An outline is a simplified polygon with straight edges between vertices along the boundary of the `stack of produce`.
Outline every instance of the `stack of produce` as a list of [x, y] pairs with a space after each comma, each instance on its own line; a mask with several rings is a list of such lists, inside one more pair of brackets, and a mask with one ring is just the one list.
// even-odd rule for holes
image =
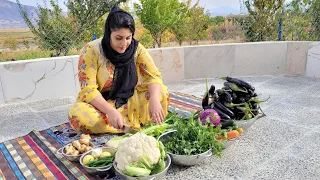
[[211, 85], [210, 89], [206, 91], [206, 93], [202, 101], [202, 105], [203, 109], [212, 109], [218, 113], [221, 119], [221, 122], [225, 122], [229, 120], [248, 120], [259, 114], [259, 108], [261, 111], [260, 103], [265, 101], [259, 99], [254, 87], [248, 83], [238, 78], [226, 77], [221, 78], [227, 81], [224, 83], [224, 87], [216, 90], [214, 85]]
[[92, 150], [91, 154], [86, 154], [88, 155], [84, 156], [83, 161], [82, 163], [86, 166], [91, 167], [103, 167], [112, 164], [112, 163], [114, 159], [114, 154], [108, 151], [102, 152], [102, 148], [97, 148]]
[[72, 142], [72, 143], [66, 146], [65, 149], [67, 155], [77, 156], [83, 153], [90, 151], [93, 148], [90, 145], [91, 136], [88, 134], [82, 134], [80, 137], [80, 139]]
[[225, 133], [220, 128], [215, 126], [215, 122], [209, 122], [203, 123], [199, 120], [198, 115], [199, 117], [199, 112], [195, 112], [192, 116], [188, 117], [180, 117], [176, 114], [172, 113], [170, 118], [174, 118], [174, 129], [177, 131], [171, 135], [167, 140], [165, 144], [167, 151], [174, 154], [183, 155], [195, 155], [200, 154], [206, 152], [211, 149], [216, 156], [221, 157], [221, 153], [223, 148], [223, 143], [215, 138], [220, 136]]
[[153, 137], [139, 132], [135, 134], [123, 139], [119, 144], [117, 151], [115, 155], [115, 160], [118, 170], [126, 175], [134, 177], [138, 177], [152, 175], [162, 172], [166, 167], [165, 159], [166, 153], [163, 144], [159, 141], [158, 141]]

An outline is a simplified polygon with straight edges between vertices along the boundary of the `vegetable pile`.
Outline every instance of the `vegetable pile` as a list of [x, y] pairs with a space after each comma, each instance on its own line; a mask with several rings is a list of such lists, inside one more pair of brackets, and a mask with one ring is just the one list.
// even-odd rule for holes
[[175, 114], [171, 115], [175, 118], [174, 127], [177, 131], [170, 136], [166, 142], [165, 145], [166, 150], [174, 154], [185, 155], [193, 155], [200, 154], [206, 152], [211, 149], [216, 156], [221, 156], [221, 152], [223, 148], [223, 143], [215, 138], [224, 133], [222, 132], [220, 127], [215, 127], [212, 123], [208, 122], [208, 123], [204, 125], [198, 119], [198, 111], [189, 118], [179, 117]]
[[163, 171], [166, 167], [165, 159], [166, 153], [163, 144], [159, 141], [158, 141], [153, 137], [139, 132], [135, 134], [122, 140], [119, 145], [117, 151], [115, 155], [115, 160], [118, 170], [123, 173], [129, 176], [136, 177], [146, 176], [156, 174]]
[[91, 154], [89, 154], [85, 155], [82, 161], [82, 162], [85, 166], [92, 167], [103, 167], [112, 164], [114, 159], [114, 153], [112, 154], [111, 152], [105, 151], [103, 153], [101, 148], [97, 148], [92, 150]]
[[[220, 117], [222, 124], [231, 120], [248, 120], [259, 114], [259, 110], [261, 110], [260, 103], [265, 102], [259, 99], [254, 87], [250, 84], [240, 79], [227, 76], [221, 79], [227, 80], [224, 83], [224, 87], [216, 90], [213, 84], [208, 91], [208, 86], [204, 97], [202, 101], [202, 105], [203, 109], [211, 109], [218, 113]], [[225, 124], [221, 126], [226, 126]]]
[[90, 145], [91, 136], [90, 135], [82, 134], [79, 140], [74, 141], [70, 144], [65, 147], [65, 153], [68, 155], [77, 156], [83, 153], [90, 151], [93, 148]]

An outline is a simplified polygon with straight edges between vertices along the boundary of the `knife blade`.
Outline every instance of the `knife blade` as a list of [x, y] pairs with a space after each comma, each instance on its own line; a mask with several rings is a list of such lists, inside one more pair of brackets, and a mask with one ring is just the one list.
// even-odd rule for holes
[[124, 133], [125, 133], [128, 134], [126, 133], [134, 134], [138, 132], [139, 131], [125, 124], [124, 127], [124, 131], [123, 129]]

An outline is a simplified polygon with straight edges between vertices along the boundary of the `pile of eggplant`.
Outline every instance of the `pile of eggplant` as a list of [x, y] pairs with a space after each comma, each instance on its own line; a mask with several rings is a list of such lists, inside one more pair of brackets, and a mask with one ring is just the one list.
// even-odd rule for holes
[[262, 112], [260, 105], [263, 101], [259, 99], [254, 87], [250, 84], [240, 79], [227, 76], [228, 77], [222, 77], [221, 79], [225, 80], [224, 87], [220, 89], [216, 89], [212, 84], [209, 90], [207, 84], [207, 90], [202, 101], [202, 105], [203, 109], [214, 109], [219, 115], [222, 121], [233, 120], [247, 120], [251, 119], [260, 113], [260, 111]]

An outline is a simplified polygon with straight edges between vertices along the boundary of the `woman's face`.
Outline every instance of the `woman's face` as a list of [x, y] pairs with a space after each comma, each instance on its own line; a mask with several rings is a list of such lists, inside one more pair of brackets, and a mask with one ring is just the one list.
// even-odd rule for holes
[[132, 39], [132, 34], [129, 28], [122, 28], [118, 30], [116, 30], [111, 32], [111, 46], [116, 52], [120, 53], [120, 54], [125, 52], [128, 47], [131, 43]]

